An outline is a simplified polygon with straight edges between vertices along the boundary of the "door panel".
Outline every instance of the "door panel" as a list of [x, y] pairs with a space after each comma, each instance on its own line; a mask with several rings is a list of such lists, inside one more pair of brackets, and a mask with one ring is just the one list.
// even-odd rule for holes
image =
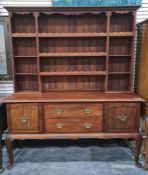
[[10, 132], [15, 133], [39, 133], [40, 131], [39, 109], [39, 105], [35, 103], [31, 103], [25, 104], [25, 103], [23, 104], [11, 104], [7, 105], [8, 117], [8, 127], [10, 131]]
[[135, 103], [108, 103], [110, 104], [106, 104], [105, 113], [105, 130], [108, 132], [137, 132], [139, 127], [138, 124], [139, 126], [140, 110], [140, 105]]

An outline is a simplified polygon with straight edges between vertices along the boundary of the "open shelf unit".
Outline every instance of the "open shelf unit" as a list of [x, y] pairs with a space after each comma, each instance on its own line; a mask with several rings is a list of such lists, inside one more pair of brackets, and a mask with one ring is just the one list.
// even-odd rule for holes
[[62, 12], [64, 11], [40, 12], [19, 12], [11, 14], [11, 31], [14, 68], [15, 92], [33, 91], [44, 92], [52, 90], [58, 91], [77, 90], [96, 90], [106, 92], [130, 92], [132, 85], [132, 75], [133, 53], [134, 35], [135, 15], [134, 11], [105, 11], [107, 12], [97, 11], [81, 11], [81, 13], [76, 11], [70, 12], [71, 11]]

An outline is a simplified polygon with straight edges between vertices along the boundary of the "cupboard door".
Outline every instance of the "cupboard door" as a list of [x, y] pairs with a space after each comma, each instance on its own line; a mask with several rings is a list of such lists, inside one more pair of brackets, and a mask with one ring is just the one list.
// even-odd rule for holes
[[40, 122], [40, 105], [36, 103], [24, 103], [22, 104], [7, 104], [8, 120], [8, 126], [9, 132], [14, 133], [39, 133], [41, 128]]
[[140, 104], [134, 103], [107, 103], [105, 109], [105, 128], [106, 132], [138, 132], [139, 127], [140, 111]]

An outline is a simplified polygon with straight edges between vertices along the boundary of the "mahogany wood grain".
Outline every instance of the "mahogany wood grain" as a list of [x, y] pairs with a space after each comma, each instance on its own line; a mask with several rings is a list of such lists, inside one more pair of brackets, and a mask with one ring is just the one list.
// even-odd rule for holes
[[28, 12], [39, 12], [47, 14], [52, 14], [56, 12], [62, 14], [69, 15], [76, 14], [76, 15], [88, 13], [95, 14], [99, 14], [103, 12], [110, 11], [116, 12], [118, 14], [127, 14], [131, 11], [135, 11], [140, 7], [138, 6], [127, 6], [126, 8], [123, 6], [119, 6], [118, 8], [113, 6], [114, 7], [94, 6], [82, 6], [72, 7], [68, 6], [62, 7], [56, 7], [48, 6], [50, 7], [44, 6], [37, 7], [35, 6], [5, 6], [5, 10], [6, 8], [10, 13], [14, 12], [18, 14], [28, 14]]
[[55, 57], [51, 58], [45, 57], [40, 57], [40, 71], [43, 72], [60, 72], [58, 73], [67, 72], [72, 72], [83, 73], [83, 72], [87, 74], [87, 72], [95, 72], [95, 71], [99, 73], [101, 71], [106, 71], [105, 68], [106, 57], [101, 57], [101, 56], [99, 57]]
[[91, 33], [96, 32], [94, 33], [105, 32], [106, 30], [106, 17], [105, 13], [101, 13], [94, 16], [93, 14], [88, 14], [88, 13], [77, 16], [71, 15], [68, 17], [62, 14], [50, 14], [52, 15], [44, 14], [40, 13], [39, 20], [39, 32], [42, 33], [88, 33], [86, 32]]
[[[109, 28], [110, 24], [110, 20], [111, 12], [108, 12], [106, 13], [107, 17], [106, 25], [107, 27], [107, 33], [106, 48], [107, 55], [106, 58], [106, 69], [108, 72], [109, 66], [109, 55], [110, 41], [109, 35], [110, 31]], [[107, 92], [108, 88], [108, 74], [106, 74], [105, 82], [104, 87], [105, 92]]]
[[15, 61], [16, 73], [37, 73], [37, 62], [36, 58], [31, 58], [27, 57], [22, 59], [21, 57], [19, 58], [17, 58], [19, 57], [15, 58]]
[[119, 138], [127, 139], [132, 137], [136, 142], [135, 164], [139, 166], [138, 162], [141, 146], [142, 139], [138, 130], [139, 125], [140, 107], [140, 102], [144, 102], [144, 100], [132, 92], [132, 84], [134, 45], [136, 11], [137, 7], [118, 8], [84, 7], [7, 7], [10, 17], [10, 25], [11, 31], [13, 74], [14, 79], [15, 93], [3, 100], [7, 107], [8, 126], [9, 132], [6, 141], [10, 166], [13, 166], [13, 160], [12, 141], [16, 139], [57, 139], [68, 138], [72, 139], [87, 138], [98, 138], [102, 139]]
[[35, 38], [30, 38], [31, 37], [27, 38], [13, 38], [13, 42], [14, 56], [36, 56], [36, 47]]
[[105, 128], [106, 132], [133, 132], [137, 131], [138, 132], [140, 120], [140, 116], [139, 105], [141, 104], [135, 103], [109, 103], [106, 105], [105, 112]]
[[40, 115], [39, 108], [39, 104], [35, 103], [26, 103], [22, 104], [21, 103], [17, 104], [7, 104], [7, 110], [8, 122], [8, 128], [10, 133], [39, 133], [40, 131], [40, 123], [39, 125], [40, 119], [39, 121]]
[[72, 76], [77, 75], [75, 76], [84, 75], [88, 75], [86, 76], [93, 75], [106, 75], [106, 72], [104, 71], [86, 71], [82, 72], [84, 71], [79, 72], [77, 71], [74, 72], [70, 71], [66, 72], [62, 71], [64, 72], [40, 72], [40, 76]]
[[16, 85], [16, 89], [18, 92], [20, 91], [24, 92], [22, 91], [38, 91], [38, 86], [37, 75], [28, 75], [30, 76], [23, 74], [25, 75], [16, 75], [16, 80], [17, 78]]
[[130, 12], [127, 14], [118, 14], [115, 12], [113, 12], [111, 16], [111, 20], [110, 31], [113, 32], [131, 32], [133, 29], [133, 23], [130, 22], [133, 21], [133, 16], [131, 12]]
[[96, 38], [90, 37], [92, 38], [78, 38], [74, 37], [76, 38], [42, 38], [39, 39], [40, 45], [40, 53], [74, 53], [72, 52], [77, 53], [94, 52], [101, 53], [106, 51], [105, 45], [106, 41], [106, 38], [104, 37]]
[[109, 58], [109, 72], [119, 72], [117, 73], [124, 72], [129, 72], [130, 70], [130, 63], [131, 57], [124, 57], [120, 56], [122, 57], [114, 56], [116, 57], [112, 56], [110, 57]]
[[71, 118], [64, 120], [66, 119], [49, 119], [45, 118], [44, 120], [45, 126], [45, 133], [84, 133], [99, 132], [103, 131], [103, 116], [98, 116], [100, 117], [93, 117], [79, 118]]
[[55, 134], [57, 133], [49, 134], [9, 134], [9, 136], [8, 136], [11, 141], [18, 139], [21, 140], [32, 139], [36, 139], [40, 140], [45, 139], [79, 139], [94, 138], [103, 139], [118, 138], [129, 139], [127, 138], [136, 139], [139, 135], [139, 133], [109, 133], [100, 133], [96, 132], [98, 133], [65, 133]]
[[103, 91], [104, 89], [104, 82], [105, 76], [103, 75], [88, 75], [81, 75], [77, 76], [73, 75], [70, 76], [62, 75], [62, 72], [61, 75], [63, 76], [56, 76], [56, 72], [55, 75], [51, 76], [42, 76], [41, 80], [42, 82], [42, 91], [45, 92], [53, 90], [66, 90], [64, 91], [72, 90], [76, 91], [83, 90], [94, 90]]
[[75, 93], [72, 91], [66, 91], [68, 92], [62, 91], [58, 91], [60, 92], [55, 92], [37, 93], [17, 93], [10, 95], [10, 96], [3, 99], [3, 103], [30, 102], [144, 102], [144, 99], [143, 99], [137, 95], [132, 93], [104, 93], [96, 91], [77, 91], [77, 93]]
[[63, 53], [59, 52], [61, 53], [39, 53], [39, 56], [42, 57], [72, 57], [76, 56], [81, 57], [89, 57], [96, 56], [96, 57], [101, 56], [105, 56], [108, 55], [104, 52], [99, 52], [101, 53], [95, 52], [81, 52], [83, 53], [77, 52], [79, 53], [73, 52]]
[[126, 55], [131, 54], [131, 49], [130, 51], [131, 47], [130, 46], [132, 39], [131, 37], [122, 37], [122, 40], [121, 37], [111, 37], [110, 39], [110, 43], [109, 54], [112, 55]]
[[110, 74], [108, 80], [108, 90], [111, 91], [128, 91], [130, 87], [129, 88], [129, 84], [130, 76], [129, 75], [125, 73], [126, 74]]
[[35, 21], [34, 17], [32, 13], [20, 16], [21, 15], [17, 14], [13, 13], [15, 14], [11, 17], [12, 28], [12, 32], [15, 33], [35, 33]]
[[[58, 38], [63, 37], [81, 37], [79, 38], [86, 37], [105, 37], [106, 35], [107, 34], [103, 32], [99, 33], [94, 32], [92, 33], [88, 33], [84, 32], [86, 33], [77, 32], [75, 33], [39, 33], [38, 35], [41, 39], [41, 37], [45, 37], [49, 38], [49, 37], [53, 38], [58, 37]], [[13, 37], [18, 37], [16, 36], [20, 37], [22, 35], [17, 34], [19, 35], [13, 34]], [[127, 34], [130, 35], [132, 35], [132, 33]], [[118, 35], [117, 32], [116, 35]], [[123, 35], [125, 35], [124, 32]]]
[[83, 117], [87, 119], [88, 118], [86, 117], [91, 118], [95, 116], [96, 116], [96, 120], [98, 120], [98, 118], [102, 118], [103, 114], [103, 104], [95, 103], [64, 103], [66, 104], [60, 103], [45, 103], [44, 106], [44, 117], [47, 118], [77, 118], [81, 118]]

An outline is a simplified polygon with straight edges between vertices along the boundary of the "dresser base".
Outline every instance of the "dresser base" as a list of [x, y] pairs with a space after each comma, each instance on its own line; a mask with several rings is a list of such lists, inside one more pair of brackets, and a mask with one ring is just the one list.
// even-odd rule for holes
[[14, 159], [13, 156], [13, 141], [16, 140], [22, 140], [35, 139], [39, 140], [46, 139], [74, 139], [72, 140], [79, 139], [93, 138], [104, 139], [110, 139], [117, 138], [128, 139], [132, 139], [136, 141], [135, 161], [135, 165], [139, 168], [143, 167], [142, 166], [139, 162], [139, 156], [141, 151], [142, 141], [142, 137], [140, 133], [99, 133], [85, 134], [82, 133], [78, 134], [8, 134], [7, 138], [6, 139], [6, 145], [9, 159], [9, 163], [8, 164], [7, 169], [11, 169], [13, 166]]

